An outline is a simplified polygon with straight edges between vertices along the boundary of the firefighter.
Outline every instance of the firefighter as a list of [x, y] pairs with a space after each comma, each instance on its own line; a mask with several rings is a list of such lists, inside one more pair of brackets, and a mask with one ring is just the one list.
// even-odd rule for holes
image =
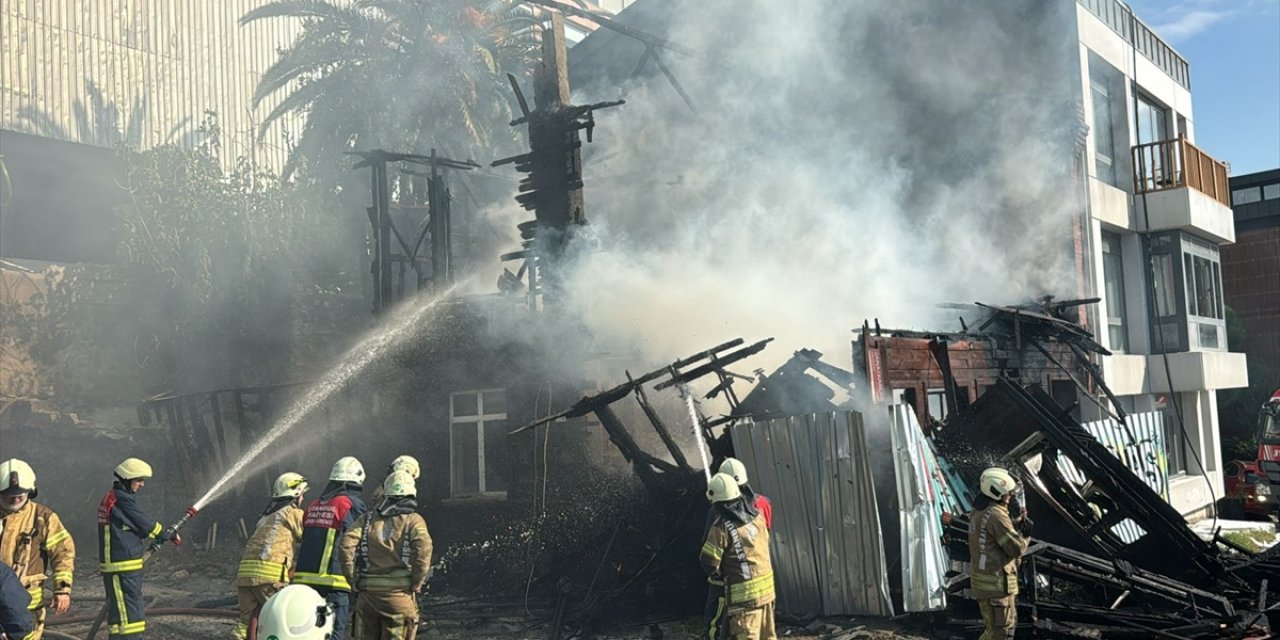
[[53, 582], [53, 610], [61, 615], [70, 609], [75, 552], [74, 541], [56, 513], [44, 505], [33, 502], [38, 493], [34, 470], [23, 460], [11, 459], [0, 464], [0, 562], [12, 568], [31, 598], [29, 606], [35, 627], [28, 640], [38, 640], [43, 634], [45, 617], [44, 586], [47, 579]]
[[[757, 494], [750, 488], [745, 465], [735, 458], [726, 458], [719, 468], [719, 472], [731, 475], [737, 484], [743, 500], [753, 509], [752, 517], [758, 512], [764, 519], [766, 527], [771, 529], [772, 519], [772, 503], [764, 494]], [[708, 578], [708, 593], [704, 608], [704, 636], [711, 640], [717, 640], [723, 636], [724, 610], [724, 585], [715, 578]], [[715, 510], [714, 504], [708, 511], [704, 532], [708, 531], [714, 518]]]
[[[415, 481], [419, 478], [420, 472], [420, 465], [415, 457], [408, 455], [400, 455], [393, 460], [388, 467], [386, 473], [388, 477], [393, 473], [397, 471], [403, 471], [408, 473]], [[382, 485], [378, 485], [375, 489], [370, 502], [371, 504], [376, 505], [380, 504], [384, 495]]]
[[279, 640], [325, 640], [330, 637], [336, 618], [331, 605], [315, 590], [304, 585], [293, 584], [285, 587], [267, 599], [259, 616], [255, 637]]
[[303, 527], [303, 510], [301, 506], [304, 494], [308, 487], [306, 479], [298, 473], [289, 472], [281, 475], [274, 481], [271, 501], [260, 516], [254, 532], [248, 541], [238, 569], [237, 580], [237, 595], [240, 614], [240, 621], [233, 630], [233, 637], [245, 639], [252, 616], [270, 597], [288, 584], [295, 554], [295, 545], [301, 540]]
[[12, 569], [6, 564], [0, 562], [0, 640], [20, 640], [32, 632], [34, 628], [31, 613], [28, 607], [31, 598]]
[[341, 570], [339, 547], [343, 535], [367, 509], [360, 496], [365, 476], [363, 466], [355, 457], [340, 458], [333, 466], [328, 483], [320, 496], [307, 506], [303, 519], [303, 530], [294, 582], [311, 586], [331, 604], [335, 613], [330, 640], [344, 640], [351, 618], [351, 586]]
[[1017, 571], [1019, 559], [1026, 550], [1029, 521], [1021, 518], [1016, 529], [1007, 508], [1018, 483], [1009, 472], [1000, 468], [988, 468], [980, 475], [980, 495], [975, 502], [975, 509], [970, 520], [969, 543], [971, 567], [970, 571], [972, 595], [977, 599], [984, 626], [980, 640], [1002, 640], [1014, 638], [1016, 622]]
[[729, 473], [717, 473], [708, 484], [707, 496], [713, 505], [713, 518], [704, 540], [700, 555], [700, 563], [710, 578], [724, 584], [724, 619], [723, 628], [726, 638], [733, 640], [775, 640], [774, 611], [775, 595], [769, 545], [769, 532], [763, 517], [744, 501], [737, 483]]
[[139, 640], [146, 628], [142, 590], [142, 572], [146, 542], [151, 539], [155, 545], [165, 541], [181, 544], [181, 539], [176, 532], [149, 518], [137, 505], [135, 495], [153, 475], [151, 466], [138, 458], [128, 458], [115, 467], [113, 487], [105, 494], [98, 507], [97, 518], [99, 541], [100, 572], [103, 578], [108, 607], [109, 634], [111, 638], [129, 637], [133, 640]]
[[424, 519], [417, 512], [416, 489], [412, 475], [404, 470], [389, 474], [383, 485], [384, 497], [374, 510], [364, 515], [345, 535], [342, 542], [342, 559], [344, 572], [360, 594], [357, 600], [354, 637], [360, 640], [415, 640], [420, 616], [416, 600], [428, 576], [432, 552], [432, 542]]

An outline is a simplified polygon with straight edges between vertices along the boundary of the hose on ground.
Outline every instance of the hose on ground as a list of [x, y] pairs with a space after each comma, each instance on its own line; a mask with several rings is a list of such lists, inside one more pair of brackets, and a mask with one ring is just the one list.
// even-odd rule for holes
[[[145, 610], [145, 617], [182, 616], [232, 618], [238, 618], [239, 614], [238, 610], [225, 609], [179, 608], [155, 608]], [[46, 627], [79, 624], [96, 621], [97, 615], [82, 615], [62, 618], [58, 617], [50, 617], [46, 622]]]

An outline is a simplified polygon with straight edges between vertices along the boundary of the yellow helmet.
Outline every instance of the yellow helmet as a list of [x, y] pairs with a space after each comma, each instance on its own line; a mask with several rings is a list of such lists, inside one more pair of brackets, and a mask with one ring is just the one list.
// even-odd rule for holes
[[36, 491], [36, 476], [31, 466], [26, 462], [16, 458], [13, 458], [0, 463], [0, 493], [9, 494], [24, 492], [30, 493]]
[[748, 475], [744, 464], [736, 458], [726, 458], [719, 468], [719, 472], [728, 474], [732, 476], [739, 486], [748, 484]]
[[393, 497], [409, 496], [416, 497], [416, 488], [414, 479], [407, 471], [395, 471], [384, 480], [383, 487], [384, 496]]
[[714, 475], [708, 483], [707, 496], [708, 500], [713, 503], [719, 503], [732, 501], [741, 497], [741, 491], [737, 483], [731, 475], [722, 472]]
[[149, 464], [142, 460], [137, 458], [128, 458], [115, 467], [114, 474], [123, 481], [128, 481], [138, 479], [148, 479], [152, 477], [153, 473], [152, 468]]
[[273, 487], [273, 498], [296, 497], [302, 496], [308, 488], [308, 484], [306, 480], [302, 475], [292, 472], [286, 472], [278, 477], [275, 481]]

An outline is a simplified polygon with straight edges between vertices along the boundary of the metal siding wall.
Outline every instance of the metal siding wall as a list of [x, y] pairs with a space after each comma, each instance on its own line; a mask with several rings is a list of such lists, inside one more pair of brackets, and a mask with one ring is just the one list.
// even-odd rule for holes
[[853, 615], [892, 615], [879, 517], [861, 417], [855, 413], [828, 413], [731, 426], [736, 453], [750, 469], [753, 487], [777, 500], [771, 541], [780, 611], [796, 614]]
[[934, 478], [940, 469], [918, 423], [914, 409], [909, 405], [895, 405], [890, 408], [892, 437], [899, 510], [903, 609], [908, 612], [936, 611], [946, 608], [946, 587], [947, 556], [941, 542], [943, 535], [941, 521], [943, 510], [955, 509], [955, 504], [944, 504], [943, 494]]

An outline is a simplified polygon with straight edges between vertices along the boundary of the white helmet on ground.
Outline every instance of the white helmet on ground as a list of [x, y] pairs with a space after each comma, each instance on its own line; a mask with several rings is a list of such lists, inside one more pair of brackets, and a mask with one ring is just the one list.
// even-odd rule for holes
[[741, 497], [741, 491], [737, 483], [730, 474], [721, 472], [714, 475], [708, 483], [707, 496], [708, 500], [713, 503], [719, 503], [732, 501]]
[[417, 492], [414, 479], [411, 474], [405, 471], [395, 471], [388, 476], [384, 481], [383, 486], [383, 495], [390, 497], [400, 497], [407, 496], [416, 497]]
[[287, 472], [280, 475], [274, 482], [272, 498], [297, 497], [303, 495], [308, 488], [308, 484], [306, 480], [302, 475], [292, 472]]
[[136, 458], [128, 458], [115, 467], [114, 474], [123, 481], [129, 481], [139, 479], [148, 479], [152, 477], [153, 473], [152, 467], [143, 460]]
[[723, 473], [728, 474], [733, 477], [736, 483], [740, 486], [748, 484], [748, 475], [744, 464], [739, 460], [735, 458], [726, 458], [719, 468], [719, 473]]
[[365, 477], [365, 472], [363, 467], [359, 460], [350, 456], [346, 456], [336, 461], [333, 467], [329, 478], [331, 481], [348, 482], [363, 484]]
[[418, 460], [412, 456], [408, 455], [400, 455], [392, 461], [389, 467], [389, 473], [400, 471], [406, 472], [415, 480], [420, 477], [420, 466]]
[[334, 612], [324, 598], [312, 588], [305, 585], [291, 584], [270, 597], [262, 607], [259, 617], [257, 632], [257, 637], [267, 640], [325, 640], [332, 632], [334, 620]]
[[995, 500], [999, 500], [1016, 489], [1017, 481], [1007, 470], [997, 467], [992, 467], [983, 471], [980, 477], [980, 487], [981, 493]]

